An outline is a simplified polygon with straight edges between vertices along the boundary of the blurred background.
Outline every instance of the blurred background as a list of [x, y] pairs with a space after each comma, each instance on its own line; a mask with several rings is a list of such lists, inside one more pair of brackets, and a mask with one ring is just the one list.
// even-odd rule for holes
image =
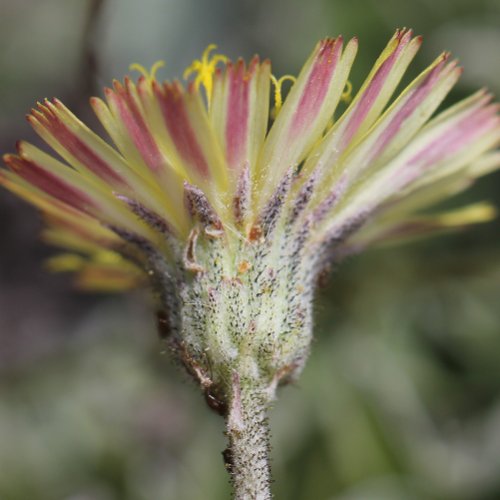
[[[275, 491], [277, 500], [494, 500], [500, 498], [500, 244], [498, 221], [462, 233], [392, 249], [374, 251], [346, 262], [318, 297], [315, 347], [300, 383], [284, 390], [272, 414]], [[43, 268], [43, 260], [54, 253], [38, 241], [39, 221], [35, 211], [4, 190], [0, 194], [0, 500], [216, 500], [230, 497], [228, 482], [220, 454], [225, 445], [222, 420], [207, 409], [197, 390], [173, 364], [157, 339], [149, 297], [142, 291], [120, 296], [83, 294], [73, 289], [70, 276], [48, 274]], [[296, 73], [316, 41], [326, 35], [360, 36], [360, 49], [351, 81], [356, 89], [396, 27], [409, 26], [425, 38], [409, 76], [423, 69], [443, 49], [452, 50], [466, 70], [448, 102], [458, 100], [484, 85], [500, 95], [500, 2], [496, 0], [240, 0], [0, 0], [0, 151], [11, 152], [18, 137], [37, 141], [23, 117], [37, 99], [57, 96], [92, 124], [87, 98], [126, 72], [131, 61], [148, 67], [159, 58], [168, 62], [161, 76], [176, 77], [212, 41], [229, 57], [259, 55], [272, 58], [275, 74]], [[500, 202], [500, 177], [498, 173], [478, 182], [470, 191], [448, 205], [483, 199]]]

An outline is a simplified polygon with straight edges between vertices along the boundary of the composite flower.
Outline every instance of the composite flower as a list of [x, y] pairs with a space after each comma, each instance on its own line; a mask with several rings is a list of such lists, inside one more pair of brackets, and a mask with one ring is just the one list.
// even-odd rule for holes
[[[500, 167], [500, 119], [491, 95], [484, 89], [442, 111], [436, 112], [463, 72], [447, 52], [440, 55], [395, 98], [396, 90], [423, 41], [404, 28], [394, 34], [356, 93], [348, 77], [358, 49], [358, 39], [329, 38], [319, 42], [296, 77], [273, 75], [270, 60], [233, 61], [209, 48], [185, 71], [186, 83], [157, 80], [156, 73], [135, 65], [143, 74], [137, 79], [129, 77], [104, 90], [104, 98], [91, 98], [91, 105], [109, 137], [103, 140], [56, 99], [39, 102], [27, 119], [55, 155], [22, 141], [17, 144], [17, 153], [3, 156], [8, 169], [0, 170], [0, 183], [40, 209], [45, 222], [43, 239], [64, 251], [49, 261], [50, 268], [76, 272], [79, 286], [92, 289], [123, 289], [150, 282], [158, 296], [160, 331], [178, 359], [201, 386], [211, 407], [227, 417], [231, 454], [226, 463], [236, 482], [245, 467], [240, 456], [250, 453], [256, 464], [254, 481], [269, 481], [266, 462], [267, 435], [257, 430], [249, 437], [243, 430], [265, 416], [265, 407], [275, 396], [276, 387], [298, 377], [308, 354], [312, 335], [311, 304], [318, 275], [333, 262], [374, 245], [393, 243], [490, 220], [496, 211], [485, 201], [443, 213], [428, 212], [439, 202], [468, 188], [475, 179]], [[252, 405], [264, 410], [250, 413]]]

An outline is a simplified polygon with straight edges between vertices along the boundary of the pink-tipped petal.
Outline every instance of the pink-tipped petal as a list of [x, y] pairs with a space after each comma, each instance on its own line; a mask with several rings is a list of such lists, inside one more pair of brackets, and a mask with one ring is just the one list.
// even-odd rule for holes
[[89, 213], [95, 206], [90, 197], [86, 195], [83, 191], [57, 177], [57, 176], [31, 161], [26, 160], [16, 155], [4, 155], [4, 162], [19, 176], [42, 191], [62, 202], [84, 212]]
[[[451, 76], [449, 84], [445, 86], [444, 92], [439, 92], [437, 85], [441, 77], [448, 77], [456, 65], [452, 64], [447, 67], [445, 65], [448, 57], [444, 56], [439, 63], [434, 66], [420, 83], [410, 90], [406, 97], [380, 134], [371, 152], [369, 161], [372, 161], [384, 151], [413, 113], [419, 112], [421, 118], [418, 122], [419, 125], [425, 121], [437, 107], [448, 91], [458, 78], [460, 71], [455, 71], [455, 74]], [[433, 105], [427, 109], [421, 109], [425, 99], [433, 92]]]
[[178, 82], [171, 84], [165, 84], [161, 90], [160, 87], [155, 87], [156, 95], [159, 101], [167, 129], [171, 137], [176, 150], [182, 161], [187, 167], [206, 179], [210, 176], [210, 171], [207, 159], [204, 153], [193, 128], [188, 112], [186, 102], [186, 94]]
[[230, 209], [230, 195], [228, 183], [229, 176], [228, 167], [201, 95], [195, 84], [191, 82], [186, 91], [179, 82], [167, 83], [162, 86], [153, 83], [153, 90], [158, 103], [162, 118], [162, 131], [164, 139], [171, 151], [172, 162], [176, 169], [185, 179], [203, 189], [211, 203], [223, 213], [228, 213]]
[[336, 66], [339, 62], [343, 43], [341, 37], [334, 39], [326, 39], [320, 45], [315, 60], [303, 89], [299, 98], [299, 102], [294, 110], [289, 131], [289, 142], [295, 141], [301, 135], [309, 132], [311, 125], [318, 116], [319, 112], [324, 104]]
[[498, 105], [487, 105], [489, 96], [479, 93], [439, 115], [423, 128], [408, 146], [404, 150], [377, 172], [359, 182], [348, 192], [342, 205], [336, 212], [329, 223], [333, 231], [362, 210], [374, 213], [393, 199], [397, 200], [400, 195], [402, 200], [413, 192], [454, 174], [468, 167], [470, 163], [488, 152], [500, 143], [500, 117], [498, 113]]
[[350, 68], [357, 50], [357, 39], [351, 40], [342, 52], [343, 40], [339, 37], [335, 39], [326, 39], [319, 43], [304, 66], [296, 82], [291, 89], [268, 135], [259, 159], [258, 184], [256, 188], [261, 194], [263, 203], [271, 194], [288, 168], [296, 168], [313, 146], [321, 137], [336, 108], [344, 89]]
[[226, 140], [226, 151], [228, 163], [231, 168], [240, 168], [245, 160], [245, 148], [248, 135], [249, 95], [249, 79], [245, 77], [245, 69], [244, 62], [240, 59], [235, 67], [227, 66], [229, 87], [228, 98], [228, 107], [230, 111], [227, 118], [225, 134]]
[[214, 126], [215, 132], [224, 152], [227, 164], [230, 170], [230, 176], [236, 183], [243, 168], [248, 168], [251, 173], [255, 170], [258, 154], [265, 136], [268, 124], [270, 77], [270, 65], [269, 61], [260, 62], [256, 55], [250, 62], [248, 66], [240, 59], [235, 64], [227, 62], [225, 68], [218, 69], [214, 78], [214, 84], [210, 109], [210, 118]]
[[444, 56], [439, 58], [425, 71], [415, 79], [395, 102], [373, 126], [361, 141], [347, 149], [345, 153], [336, 159], [336, 162], [322, 164], [324, 176], [325, 187], [342, 181], [347, 188], [362, 177], [367, 175], [368, 171], [374, 172], [382, 166], [406, 145], [433, 113], [456, 82], [460, 74], [460, 70], [455, 63], [446, 64], [448, 56]]
[[[371, 120], [367, 119], [368, 115], [374, 108], [381, 109], [387, 100], [386, 96], [382, 97], [383, 89], [387, 95], [387, 85], [390, 79], [395, 80], [391, 87], [395, 87], [399, 80], [393, 72], [397, 63], [408, 47], [412, 38], [412, 31], [398, 30], [392, 41], [394, 47], [387, 56], [375, 70], [372, 78], [369, 79], [364, 90], [360, 95], [359, 99], [354, 105], [346, 117], [343, 134], [339, 143], [340, 149], [344, 149], [357, 132], [364, 130], [370, 125]], [[420, 45], [421, 39], [417, 37], [416, 50]], [[405, 69], [411, 60], [405, 64]]]
[[[74, 129], [70, 128], [69, 123], [64, 121], [62, 117], [57, 111], [62, 108], [62, 103], [55, 99], [53, 104], [46, 100], [45, 105], [39, 105], [40, 114], [33, 114], [28, 117], [28, 121], [42, 137], [53, 146], [69, 161], [73, 160], [82, 165], [107, 182], [114, 185], [120, 186], [125, 184], [123, 177], [117, 173], [115, 169], [86, 141]], [[43, 127], [46, 133], [44, 134], [40, 127]], [[58, 145], [54, 145], [54, 139], [57, 141]], [[80, 126], [79, 121], [74, 124]]]
[[133, 94], [135, 90], [131, 81], [128, 78], [125, 82], [125, 87], [118, 82], [114, 82], [114, 91], [107, 88], [106, 95], [108, 101], [113, 107], [117, 115], [124, 125], [133, 143], [143, 160], [150, 169], [155, 172], [162, 168], [165, 164], [165, 160], [158, 147], [154, 138], [151, 133], [137, 102], [134, 98]]
[[348, 108], [328, 132], [323, 140], [311, 153], [304, 167], [304, 172], [309, 173], [317, 166], [333, 165], [347, 148], [351, 147], [375, 122], [391, 97], [422, 42], [421, 37], [412, 38], [412, 30], [398, 30], [392, 38], [380, 56], [361, 88]]
[[436, 164], [456, 155], [461, 150], [489, 131], [498, 129], [500, 125], [500, 118], [498, 115], [498, 105], [494, 104], [474, 110], [457, 120], [453, 122], [451, 127], [447, 128], [434, 136], [431, 140], [425, 142], [418, 151], [413, 154], [406, 162], [407, 168], [417, 172], [424, 171]]
[[18, 142], [18, 155], [5, 155], [4, 160], [17, 176], [36, 188], [39, 192], [44, 193], [50, 197], [85, 213], [103, 222], [120, 226], [149, 238], [152, 234], [140, 222], [130, 217], [130, 212], [121, 205], [111, 192], [98, 183], [86, 178], [76, 171], [63, 164], [37, 148], [28, 143]]

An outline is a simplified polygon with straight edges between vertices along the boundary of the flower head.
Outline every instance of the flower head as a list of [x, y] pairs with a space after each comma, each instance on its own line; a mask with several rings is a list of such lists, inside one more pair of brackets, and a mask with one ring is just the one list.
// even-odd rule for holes
[[[78, 271], [80, 286], [91, 288], [122, 288], [151, 279], [160, 293], [164, 321], [175, 340], [172, 345], [188, 369], [216, 401], [236, 364], [240, 373], [263, 378], [271, 389], [301, 368], [310, 343], [310, 305], [316, 276], [330, 261], [375, 244], [393, 242], [491, 219], [495, 210], [485, 202], [439, 215], [421, 215], [422, 210], [467, 188], [474, 179], [499, 167], [500, 117], [489, 93], [483, 90], [432, 117], [461, 74], [461, 68], [444, 52], [393, 101], [393, 94], [422, 42], [408, 30], [397, 30], [352, 100], [348, 76], [358, 48], [357, 39], [328, 38], [318, 43], [297, 77], [273, 77], [270, 62], [255, 57], [248, 63], [213, 54], [213, 45], [185, 71], [188, 84], [156, 80], [157, 64], [150, 73], [137, 66], [143, 74], [135, 81], [128, 77], [104, 91], [105, 99], [91, 98], [91, 105], [115, 146], [111, 146], [88, 128], [57, 99], [39, 103], [27, 120], [57, 154], [58, 159], [23, 141], [17, 144], [17, 154], [3, 157], [9, 169], [0, 172], [0, 183], [42, 210], [45, 221], [44, 239], [68, 252], [49, 261], [52, 269]], [[284, 99], [280, 85], [289, 80], [290, 90]], [[350, 101], [343, 113], [337, 112], [340, 101]]]

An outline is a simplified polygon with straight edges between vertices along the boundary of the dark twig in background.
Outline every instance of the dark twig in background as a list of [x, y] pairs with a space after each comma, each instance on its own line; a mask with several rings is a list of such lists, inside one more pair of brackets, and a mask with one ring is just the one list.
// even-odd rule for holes
[[81, 65], [79, 79], [80, 84], [77, 90], [82, 96], [88, 96], [94, 94], [97, 89], [97, 77], [99, 69], [99, 60], [96, 49], [100, 26], [100, 22], [106, 1], [104, 0], [89, 0], [89, 4], [88, 13], [85, 24], [83, 28], [82, 47]]

